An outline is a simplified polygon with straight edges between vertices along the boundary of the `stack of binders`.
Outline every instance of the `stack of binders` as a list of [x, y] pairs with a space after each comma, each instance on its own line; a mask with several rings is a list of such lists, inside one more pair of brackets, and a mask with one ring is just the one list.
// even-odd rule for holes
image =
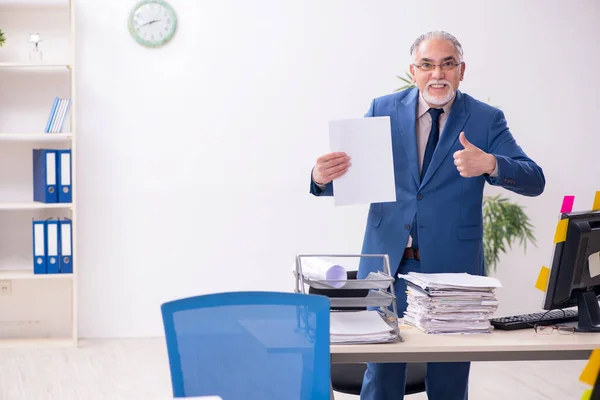
[[48, 203], [72, 203], [72, 191], [71, 154], [71, 150], [33, 149], [33, 200], [37, 202]]
[[50, 219], [46, 220], [33, 220], [33, 270], [34, 274], [55, 274], [59, 273], [68, 274], [73, 272], [72, 231], [72, 221], [69, 219], [63, 219], [55, 220]]

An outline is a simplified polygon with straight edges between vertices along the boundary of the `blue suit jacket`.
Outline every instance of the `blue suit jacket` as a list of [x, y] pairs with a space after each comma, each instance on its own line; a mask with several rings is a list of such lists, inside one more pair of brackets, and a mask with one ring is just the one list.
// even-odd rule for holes
[[[517, 144], [508, 128], [503, 112], [458, 91], [449, 116], [426, 174], [421, 182], [419, 175], [416, 135], [416, 117], [419, 91], [415, 88], [374, 99], [365, 117], [390, 116], [396, 192], [396, 202], [374, 203], [370, 205], [364, 238], [362, 254], [388, 254], [393, 276], [399, 265], [407, 242], [414, 216], [418, 213], [418, 233], [422, 272], [428, 273], [449, 272], [464, 272], [481, 275], [485, 272], [483, 241], [482, 199], [485, 182], [502, 187], [525, 196], [538, 196], [544, 191], [545, 178], [542, 170]], [[470, 178], [461, 177], [453, 162], [453, 153], [464, 148], [458, 139], [461, 131], [465, 132], [466, 139], [484, 151], [496, 156], [499, 175], [494, 179], [488, 175]], [[365, 277], [369, 272], [382, 269], [381, 260], [376, 258], [361, 258], [358, 277]], [[333, 186], [330, 182], [323, 191], [311, 180], [310, 192], [316, 196], [333, 195]]]

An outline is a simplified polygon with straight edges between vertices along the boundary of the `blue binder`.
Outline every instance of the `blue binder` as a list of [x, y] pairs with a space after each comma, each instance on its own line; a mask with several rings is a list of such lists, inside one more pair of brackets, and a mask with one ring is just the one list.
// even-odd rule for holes
[[55, 114], [57, 110], [60, 101], [59, 97], [55, 97], [54, 101], [52, 105], [48, 121], [45, 129], [45, 133], [50, 133], [50, 128], [54, 120]]
[[33, 195], [34, 201], [45, 203], [58, 203], [57, 190], [57, 177], [56, 168], [57, 164], [56, 159], [57, 154], [56, 150], [40, 149], [34, 149], [33, 152]]
[[46, 229], [47, 259], [47, 273], [52, 274], [59, 273], [59, 224], [57, 220], [46, 220]]
[[58, 201], [60, 203], [72, 203], [72, 179], [71, 164], [72, 166], [71, 157], [71, 150], [57, 150], [57, 169]]
[[45, 221], [35, 221], [35, 219], [32, 223], [33, 254], [33, 274], [47, 274], [46, 259], [46, 226]]
[[73, 263], [72, 240], [72, 221], [68, 219], [59, 220], [60, 238], [59, 266], [60, 273], [73, 273]]

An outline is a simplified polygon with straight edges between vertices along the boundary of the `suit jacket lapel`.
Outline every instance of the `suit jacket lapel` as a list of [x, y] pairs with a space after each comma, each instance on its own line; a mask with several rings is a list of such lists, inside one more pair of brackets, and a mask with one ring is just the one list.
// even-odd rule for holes
[[[398, 144], [401, 146], [407, 157], [410, 171], [418, 188], [420, 181], [420, 176], [417, 152], [416, 129], [417, 98], [419, 91], [414, 88], [403, 100], [396, 103], [398, 122], [401, 140]], [[395, 146], [394, 153], [400, 155], [400, 149]]]
[[464, 97], [459, 90], [457, 91], [456, 98], [454, 102], [448, 119], [440, 136], [440, 139], [434, 153], [430, 164], [421, 184], [421, 188], [428, 183], [428, 182], [438, 169], [447, 155], [450, 149], [459, 136], [462, 128], [464, 127], [469, 115], [465, 107]]

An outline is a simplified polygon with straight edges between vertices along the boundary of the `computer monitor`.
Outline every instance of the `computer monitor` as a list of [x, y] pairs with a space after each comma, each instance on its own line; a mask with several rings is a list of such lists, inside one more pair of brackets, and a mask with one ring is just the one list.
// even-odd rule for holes
[[[542, 309], [549, 310], [578, 306], [578, 321], [577, 332], [600, 332], [600, 307], [598, 303], [598, 296], [600, 296], [600, 274], [597, 274], [600, 261], [600, 211], [561, 213], [561, 219], [568, 218], [568, 223], [566, 240], [555, 244], [551, 270], [546, 293]], [[590, 259], [593, 265], [590, 269]]]
[[590, 399], [591, 400], [600, 400], [600, 372], [597, 376], [592, 392]]

